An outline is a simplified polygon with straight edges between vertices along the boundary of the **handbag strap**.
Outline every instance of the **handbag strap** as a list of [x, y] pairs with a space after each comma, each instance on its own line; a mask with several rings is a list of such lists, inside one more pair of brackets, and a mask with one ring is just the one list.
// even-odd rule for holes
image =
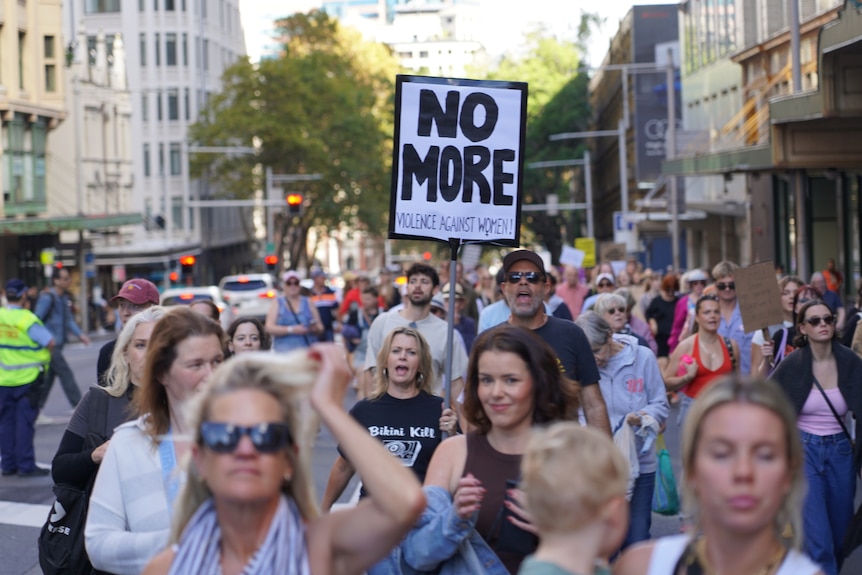
[[[284, 300], [288, 308], [292, 314], [298, 325], [305, 325], [303, 321], [299, 317], [296, 312], [293, 308], [288, 298], [285, 297]], [[307, 333], [302, 335], [307, 345], [312, 345], [308, 337]], [[304, 298], [301, 298], [300, 303], [301, 307], [304, 302]]]
[[841, 417], [839, 416], [837, 412], [822, 386], [817, 380], [816, 377], [813, 377], [813, 381], [817, 388], [818, 388], [830, 409], [836, 419], [841, 427], [844, 433], [853, 445], [853, 440]]
[[737, 364], [733, 346], [731, 341], [726, 335], [723, 339], [726, 348], [730, 359], [732, 364], [732, 369], [735, 371], [737, 368]]

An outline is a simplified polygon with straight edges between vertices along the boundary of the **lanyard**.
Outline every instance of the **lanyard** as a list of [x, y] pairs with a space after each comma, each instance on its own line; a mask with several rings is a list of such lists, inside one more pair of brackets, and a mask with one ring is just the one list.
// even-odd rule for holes
[[167, 499], [169, 516], [172, 515], [172, 508], [180, 487], [180, 480], [179, 475], [176, 471], [176, 455], [172, 431], [169, 429], [167, 434], [163, 438], [159, 444], [159, 454], [161, 465], [163, 483]]

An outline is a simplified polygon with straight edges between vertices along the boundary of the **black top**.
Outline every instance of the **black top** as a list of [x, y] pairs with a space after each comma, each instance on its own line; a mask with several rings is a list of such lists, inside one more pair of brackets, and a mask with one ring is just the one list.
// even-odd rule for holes
[[[350, 414], [374, 437], [381, 441], [388, 451], [414, 472], [422, 484], [433, 453], [441, 441], [439, 423], [442, 412], [443, 398], [421, 392], [417, 396], [407, 399], [398, 399], [386, 393], [378, 399], [362, 399], [350, 410]], [[365, 497], [364, 488], [360, 493], [360, 497]]]
[[76, 486], [83, 490], [91, 476], [99, 467], [92, 459], [93, 448], [84, 448], [90, 426], [88, 420], [93, 394], [100, 393], [108, 396], [108, 409], [105, 428], [100, 434], [104, 440], [110, 439], [115, 428], [121, 424], [134, 418], [130, 408], [134, 386], [130, 385], [126, 395], [119, 397], [110, 396], [103, 388], [91, 387], [78, 404], [65, 432], [52, 462], [52, 475], [55, 483], [61, 483]]
[[565, 375], [569, 378], [575, 380], [582, 386], [597, 384], [600, 378], [599, 371], [588, 340], [582, 329], [573, 322], [548, 316], [547, 321], [543, 326], [533, 331], [549, 344], [556, 354]]
[[99, 385], [104, 387], [108, 384], [105, 380], [106, 375], [111, 363], [113, 353], [118, 339], [111, 340], [102, 346], [99, 352], [97, 363], [97, 378], [96, 380]]
[[674, 297], [672, 301], [665, 301], [660, 295], [653, 298], [648, 307], [645, 314], [647, 321], [654, 319], [657, 324], [657, 332], [654, 337], [658, 346], [657, 357], [668, 357], [670, 353], [668, 342], [672, 329], [675, 310], [678, 298]]

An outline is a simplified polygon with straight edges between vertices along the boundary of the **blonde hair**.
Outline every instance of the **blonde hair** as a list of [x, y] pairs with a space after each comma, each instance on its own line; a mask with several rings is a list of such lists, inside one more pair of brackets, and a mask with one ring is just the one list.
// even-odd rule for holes
[[369, 399], [374, 400], [378, 399], [387, 393], [389, 382], [386, 366], [394, 337], [401, 334], [415, 338], [419, 360], [417, 368], [417, 387], [420, 392], [424, 392], [430, 395], [434, 394], [433, 389], [435, 378], [430, 348], [426, 340], [418, 330], [408, 327], [398, 327], [389, 332], [384, 341], [377, 356], [377, 367], [375, 375], [375, 385]]
[[[162, 317], [167, 310], [160, 306], [152, 306], [132, 316], [120, 332], [115, 345], [110, 366], [105, 375], [106, 386], [105, 390], [110, 396], [119, 397], [125, 395], [131, 383], [130, 368], [125, 354], [134, 336], [134, 333], [138, 326], [142, 324], [155, 322]], [[143, 382], [135, 382], [139, 385]]]
[[[190, 407], [190, 425], [193, 430], [193, 443], [201, 445], [200, 423], [207, 422], [214, 399], [241, 390], [254, 390], [263, 392], [275, 398], [281, 406], [283, 421], [289, 426], [294, 444], [285, 451], [293, 471], [292, 480], [282, 482], [281, 492], [294, 500], [305, 522], [320, 515], [316, 502], [311, 464], [313, 441], [318, 428], [316, 416], [310, 404], [310, 391], [318, 372], [318, 363], [309, 358], [306, 350], [297, 350], [286, 354], [274, 354], [256, 351], [240, 354], [222, 365], [213, 373], [204, 390]], [[191, 517], [202, 503], [214, 495], [193, 464], [189, 464], [187, 480], [178, 496], [171, 538], [171, 542], [177, 542]]]
[[557, 422], [542, 430], [534, 430], [521, 462], [521, 486], [526, 495], [526, 507], [532, 515], [534, 524], [542, 531], [570, 531], [579, 529], [597, 518], [603, 506], [613, 498], [625, 496], [629, 477], [629, 466], [621, 452], [607, 435], [592, 428], [583, 427], [576, 421]]
[[[790, 523], [793, 533], [791, 544], [795, 549], [800, 549], [803, 539], [801, 510], [806, 488], [803, 464], [803, 453], [796, 423], [796, 413], [785, 393], [777, 384], [771, 381], [737, 376], [728, 376], [713, 383], [702, 392], [692, 406], [685, 420], [682, 437], [682, 465], [686, 477], [694, 477], [697, 450], [703, 421], [714, 410], [727, 404], [746, 404], [760, 407], [774, 414], [781, 420], [787, 449], [786, 454], [791, 481], [791, 487], [772, 523], [776, 538], [781, 541], [784, 528]], [[690, 483], [686, 481], [682, 487], [685, 506], [695, 528], [700, 531], [700, 512], [697, 497]]]

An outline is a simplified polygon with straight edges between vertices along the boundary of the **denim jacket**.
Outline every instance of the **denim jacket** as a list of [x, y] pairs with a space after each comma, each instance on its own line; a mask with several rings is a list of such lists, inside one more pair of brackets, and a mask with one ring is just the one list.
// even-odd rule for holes
[[510, 575], [497, 556], [475, 529], [472, 522], [458, 517], [448, 490], [435, 486], [424, 486], [427, 503], [426, 510], [411, 531], [387, 559], [370, 570], [369, 575], [421, 575], [431, 573], [438, 575], [466, 575], [471, 574]]

